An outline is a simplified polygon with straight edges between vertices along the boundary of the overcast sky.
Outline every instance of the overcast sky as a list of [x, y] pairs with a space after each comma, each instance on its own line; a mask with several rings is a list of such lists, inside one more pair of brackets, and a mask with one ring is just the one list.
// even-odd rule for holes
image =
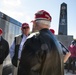
[[67, 5], [67, 10], [68, 16], [67, 14], [68, 22], [68, 35], [73, 35], [75, 39], [76, 37], [76, 0], [0, 0], [0, 11], [13, 18], [17, 20], [22, 23], [25, 22], [29, 23], [31, 28], [31, 24], [30, 21], [34, 19], [34, 15], [37, 11], [42, 9], [48, 11], [52, 17], [51, 28], [53, 28], [55, 30], [55, 34], [58, 34], [59, 21], [60, 7], [61, 3], [65, 2]]

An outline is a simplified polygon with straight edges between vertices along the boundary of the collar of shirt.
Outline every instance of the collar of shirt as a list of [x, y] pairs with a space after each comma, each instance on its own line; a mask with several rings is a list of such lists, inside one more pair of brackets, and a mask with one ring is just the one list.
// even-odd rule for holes
[[23, 33], [23, 37], [25, 37], [25, 38], [29, 36], [24, 34]]

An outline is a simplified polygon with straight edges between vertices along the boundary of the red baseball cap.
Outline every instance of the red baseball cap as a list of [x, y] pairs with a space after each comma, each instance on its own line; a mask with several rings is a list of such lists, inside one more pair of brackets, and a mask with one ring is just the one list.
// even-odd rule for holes
[[50, 29], [50, 30], [54, 35], [55, 33], [54, 29]]
[[44, 10], [41, 10], [36, 13], [35, 14], [35, 20], [46, 20], [51, 22], [52, 18], [48, 12]]
[[27, 23], [23, 23], [22, 25], [22, 29], [23, 28], [29, 27], [29, 24]]
[[3, 32], [3, 31], [0, 27], [0, 36]]

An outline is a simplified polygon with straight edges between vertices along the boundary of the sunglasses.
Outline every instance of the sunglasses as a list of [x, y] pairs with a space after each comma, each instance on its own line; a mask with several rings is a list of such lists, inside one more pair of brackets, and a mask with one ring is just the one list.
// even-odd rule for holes
[[28, 29], [30, 27], [26, 26], [28, 27], [24, 27], [21, 29]]

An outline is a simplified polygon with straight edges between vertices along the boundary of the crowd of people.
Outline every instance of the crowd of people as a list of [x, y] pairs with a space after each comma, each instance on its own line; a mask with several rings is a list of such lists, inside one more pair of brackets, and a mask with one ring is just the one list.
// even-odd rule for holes
[[[64, 68], [63, 70], [64, 65], [63, 64], [67, 61], [70, 56], [70, 58], [72, 57], [76, 60], [76, 54], [75, 54], [76, 52], [75, 49], [76, 51], [76, 42], [75, 44], [75, 48], [74, 45], [71, 45], [68, 49], [59, 41], [58, 41], [54, 35], [56, 33], [54, 33], [55, 31], [49, 28], [52, 26], [50, 25], [52, 18], [50, 14], [46, 11], [45, 10], [41, 10], [36, 13], [35, 14], [35, 19], [32, 21], [33, 25], [32, 33], [30, 35], [30, 27], [28, 23], [23, 23], [21, 27], [22, 34], [15, 36], [12, 44], [9, 48], [9, 46], [8, 42], [5, 40], [4, 40], [2, 36], [3, 31], [0, 27], [0, 75], [2, 75], [3, 62], [7, 56], [9, 54], [10, 54], [11, 62], [13, 66], [14, 72], [14, 74], [12, 75], [64, 75]], [[72, 48], [73, 46], [75, 50], [74, 50], [75, 52], [74, 52], [73, 52]], [[74, 56], [70, 53], [74, 53], [75, 55], [75, 56]]]
[[69, 59], [68, 67], [68, 71], [69, 71], [71, 67], [72, 70], [74, 74], [75, 73], [76, 67], [76, 40], [74, 40], [70, 43], [72, 44], [68, 47], [68, 49], [71, 53], [71, 55]]

